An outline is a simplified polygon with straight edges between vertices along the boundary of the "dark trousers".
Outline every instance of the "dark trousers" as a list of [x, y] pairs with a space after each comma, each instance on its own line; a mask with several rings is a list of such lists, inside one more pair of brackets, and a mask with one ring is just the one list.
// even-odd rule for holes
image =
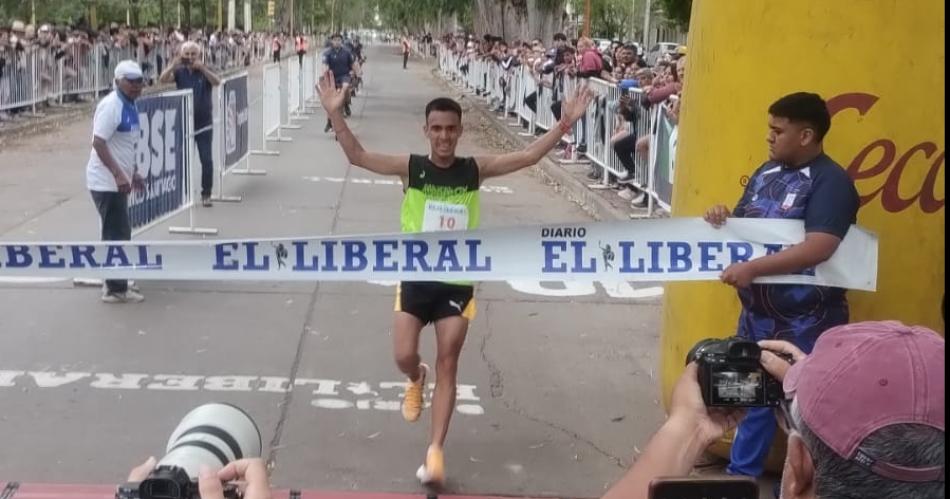
[[[351, 99], [349, 90], [348, 88], [344, 104], [344, 111], [347, 115], [351, 113], [350, 104], [351, 106]], [[349, 80], [340, 80], [336, 82], [336, 89], [339, 90], [343, 88], [344, 81], [349, 84]], [[328, 115], [326, 123], [326, 129], [332, 129], [331, 121]]]
[[537, 99], [538, 95], [536, 91], [531, 93], [524, 98], [524, 103], [533, 113], [537, 113]]
[[623, 166], [632, 174], [635, 170], [635, 159], [634, 161], [636, 144], [638, 138], [635, 132], [620, 139], [613, 144], [613, 148]]
[[406, 69], [409, 56], [409, 54], [408, 52], [404, 52], [403, 55], [403, 69]]
[[210, 196], [213, 184], [213, 160], [212, 147], [213, 131], [209, 129], [208, 131], [195, 136], [195, 140], [202, 169], [201, 182], [201, 196]]
[[[101, 220], [101, 241], [126, 241], [131, 240], [131, 227], [128, 212], [128, 195], [123, 193], [115, 192], [90, 191]], [[109, 293], [125, 293], [128, 289], [128, 280], [106, 280], [105, 284]]]

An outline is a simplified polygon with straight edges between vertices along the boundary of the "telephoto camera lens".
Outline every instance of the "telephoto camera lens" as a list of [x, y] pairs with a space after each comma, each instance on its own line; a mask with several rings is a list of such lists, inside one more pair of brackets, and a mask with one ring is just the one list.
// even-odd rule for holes
[[218, 471], [232, 461], [261, 456], [261, 432], [248, 414], [234, 405], [213, 403], [200, 406], [186, 414], [168, 440], [165, 457], [159, 461], [151, 475], [139, 484], [137, 499], [192, 499], [198, 497], [198, 471], [203, 467]]
[[209, 403], [196, 408], [185, 416], [170, 436], [164, 457], [157, 466], [173, 466], [184, 470], [192, 480], [196, 480], [200, 467], [205, 466], [213, 470], [221, 469], [230, 462], [239, 459], [260, 457], [262, 450], [262, 439], [258, 427], [247, 413], [234, 405], [219, 403]]
[[[157, 464], [148, 477], [140, 482], [129, 482], [117, 488], [116, 499], [197, 499], [199, 495], [197, 478], [202, 466], [216, 472], [234, 460], [260, 457], [262, 450], [262, 440], [258, 427], [247, 413], [233, 405], [221, 403], [209, 403], [195, 408], [186, 415], [171, 434], [166, 449], [166, 454]], [[227, 485], [224, 491], [227, 498], [232, 499], [242, 497], [235, 486]]]

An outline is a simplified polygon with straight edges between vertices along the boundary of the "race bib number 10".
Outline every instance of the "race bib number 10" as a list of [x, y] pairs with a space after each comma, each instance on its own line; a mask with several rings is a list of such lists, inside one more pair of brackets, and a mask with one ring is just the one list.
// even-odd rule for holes
[[448, 203], [439, 201], [427, 200], [426, 202], [422, 230], [425, 232], [463, 230], [468, 230], [468, 219], [469, 215], [467, 207], [463, 205]]

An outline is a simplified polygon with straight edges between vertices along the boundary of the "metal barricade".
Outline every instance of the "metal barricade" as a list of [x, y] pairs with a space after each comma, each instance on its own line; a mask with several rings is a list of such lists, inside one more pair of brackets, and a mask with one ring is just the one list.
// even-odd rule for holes
[[505, 113], [506, 119], [509, 114], [513, 114], [517, 117], [519, 109], [519, 103], [524, 100], [518, 98], [522, 92], [522, 77], [521, 66], [512, 68], [507, 71], [508, 77], [508, 84], [506, 90], [504, 107]]
[[478, 71], [478, 61], [472, 54], [465, 54], [463, 64], [467, 69], [463, 74], [465, 79], [467, 92], [475, 93]]
[[529, 107], [525, 101], [526, 98], [540, 89], [536, 79], [530, 68], [526, 66], [522, 66], [522, 80], [523, 82], [521, 95], [519, 99], [521, 110], [518, 115], [524, 122], [527, 127], [527, 131], [518, 134], [524, 136], [533, 136], [535, 133], [536, 119], [535, 112]]
[[[642, 107], [642, 101], [647, 98], [641, 89], [634, 89], [631, 100], [632, 104], [637, 106], [640, 111], [637, 121], [631, 127], [632, 131], [638, 138], [655, 134], [655, 126], [657, 114], [660, 106], [656, 105], [651, 106], [649, 110]], [[649, 155], [644, 156], [635, 153], [634, 158], [635, 166], [634, 183], [637, 187], [646, 188], [649, 183], [649, 174], [650, 166]]]
[[310, 54], [304, 55], [302, 62], [303, 62], [301, 78], [302, 78], [301, 88], [302, 94], [302, 108], [306, 108], [310, 104], [315, 103], [318, 99], [315, 89], [316, 81], [316, 67], [315, 54]]
[[[0, 112], [30, 109], [36, 114], [38, 104], [53, 102], [61, 103], [67, 98], [90, 97], [94, 99], [112, 87], [115, 67], [120, 61], [130, 59], [139, 62], [147, 81], [154, 83], [162, 71], [176, 55], [176, 42], [159, 41], [147, 49], [142, 44], [135, 48], [115, 46], [110, 43], [73, 43], [60, 48], [32, 46], [21, 52], [7, 50], [0, 55], [6, 62], [0, 76]], [[206, 61], [219, 72], [243, 67], [247, 59], [248, 51], [252, 50], [252, 61], [267, 59], [270, 55], [270, 45], [265, 38], [253, 35], [245, 44], [225, 42], [217, 44], [214, 48], [204, 47]]]
[[546, 131], [551, 129], [554, 124], [554, 117], [551, 109], [551, 105], [553, 101], [553, 88], [541, 85], [538, 91], [536, 121], [535, 122], [536, 126]]
[[[587, 86], [595, 96], [586, 116], [588, 132], [590, 136], [586, 140], [587, 147], [586, 156], [603, 169], [602, 183], [606, 185], [609, 181], [609, 174], [623, 179], [630, 180], [632, 176], [636, 185], [636, 172], [627, 172], [613, 148], [612, 138], [614, 129], [620, 118], [618, 107], [620, 99], [620, 91], [617, 86], [599, 79], [590, 79]], [[639, 105], [638, 101], [634, 104]]]
[[4, 70], [3, 76], [0, 80], [0, 111], [11, 109], [23, 108], [33, 106], [36, 102], [35, 87], [33, 83], [36, 72], [36, 56], [31, 53], [22, 53], [18, 54], [12, 51], [7, 51], [8, 57]]
[[488, 68], [487, 96], [486, 96], [490, 106], [497, 107], [498, 103], [504, 99], [504, 91], [501, 82], [503, 70], [499, 63], [491, 59], [486, 59], [486, 64]]
[[101, 75], [96, 69], [98, 62], [98, 46], [74, 44], [66, 48], [65, 55], [60, 62], [61, 70], [60, 74], [61, 80], [61, 98], [67, 96], [77, 96], [88, 94], [95, 96], [99, 90], [98, 79]]
[[[583, 146], [583, 156], [603, 169], [601, 183], [606, 187], [612, 175], [645, 191], [650, 197], [650, 208], [657, 197], [653, 184], [652, 152], [647, 155], [634, 154], [632, 171], [627, 171], [614, 149], [612, 137], [618, 124], [628, 134], [638, 138], [655, 135], [656, 125], [660, 104], [644, 108], [642, 103], [646, 96], [640, 89], [629, 89], [630, 105], [638, 111], [635, 122], [628, 122], [621, 116], [619, 106], [621, 91], [617, 85], [598, 79], [556, 78], [550, 87], [538, 84], [538, 75], [534, 74], [529, 66], [524, 64], [506, 73], [495, 61], [478, 59], [467, 54], [458, 54], [446, 49], [440, 49], [439, 66], [446, 79], [455, 79], [457, 85], [471, 91], [484, 91], [489, 102], [503, 102], [506, 118], [508, 111], [514, 114], [515, 122], [509, 124], [527, 127], [522, 136], [534, 136], [537, 128], [549, 130], [556, 125], [551, 106], [557, 91], [557, 100], [563, 99], [565, 95], [572, 95], [579, 84], [586, 84], [594, 97], [583, 118], [574, 124], [573, 133], [561, 139], [573, 146], [569, 160], [577, 160], [577, 147]], [[537, 92], [536, 105], [537, 112], [533, 112], [525, 101], [533, 92]], [[467, 60], [469, 65], [469, 73], [463, 74], [460, 68]], [[508, 84], [502, 87], [498, 78], [504, 74]]]
[[484, 70], [483, 60], [477, 56], [470, 56], [470, 63], [469, 70], [472, 75], [472, 85], [473, 89], [476, 93], [480, 93], [483, 89], [483, 84], [485, 79], [483, 74]]
[[[590, 123], [585, 116], [573, 123], [571, 134], [562, 136], [561, 141], [567, 145], [564, 157], [559, 160], [562, 163], [587, 163], [586, 157], [579, 157], [579, 148], [586, 150], [588, 138], [590, 134], [591, 128]], [[562, 88], [560, 91], [560, 101], [566, 97], [574, 94], [579, 85], [586, 84], [588, 81], [575, 77], [562, 77]]]
[[493, 61], [486, 56], [481, 59], [481, 69], [480, 90], [487, 103], [491, 103], [491, 77], [493, 66]]

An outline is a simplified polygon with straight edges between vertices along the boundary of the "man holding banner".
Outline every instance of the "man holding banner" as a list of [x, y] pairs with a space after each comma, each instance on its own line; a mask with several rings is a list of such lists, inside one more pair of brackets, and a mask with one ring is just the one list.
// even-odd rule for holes
[[213, 88], [221, 83], [221, 79], [200, 61], [200, 48], [195, 42], [189, 41], [181, 45], [180, 54], [160, 76], [160, 83], [169, 83], [174, 82], [179, 90], [191, 89], [193, 93], [194, 137], [202, 167], [201, 184], [201, 200], [204, 207], [212, 206], [211, 197], [214, 170], [212, 148], [213, 134], [213, 107], [212, 100]]
[[[133, 60], [120, 61], [114, 72], [115, 89], [100, 101], [94, 114], [92, 150], [86, 168], [87, 185], [101, 220], [101, 240], [106, 241], [127, 241], [131, 239], [131, 226], [128, 209], [128, 196], [132, 189], [140, 190], [144, 188], [144, 181], [137, 171], [135, 159], [135, 151], [140, 132], [138, 112], [134, 102], [141, 94], [144, 82], [142, 70]], [[106, 280], [102, 301], [108, 303], [142, 302], [145, 297], [130, 288], [127, 280]]]
[[[403, 233], [474, 229], [478, 228], [480, 211], [479, 190], [484, 179], [512, 173], [537, 163], [556, 146], [563, 135], [571, 131], [574, 123], [585, 114], [592, 97], [586, 86], [580, 87], [572, 97], [563, 101], [561, 122], [522, 151], [501, 155], [460, 158], [456, 156], [456, 147], [462, 132], [462, 109], [458, 103], [448, 98], [437, 98], [426, 106], [424, 132], [430, 143], [430, 153], [426, 155], [385, 155], [366, 151], [347, 126], [342, 111], [348, 90], [337, 88], [333, 71], [327, 71], [319, 83], [320, 98], [349, 162], [376, 173], [401, 177], [406, 190], [400, 219]], [[424, 464], [416, 471], [417, 478], [425, 484], [441, 485], [445, 479], [443, 448], [456, 398], [456, 381], [459, 357], [469, 325], [475, 314], [474, 289], [469, 282], [403, 282], [397, 292], [393, 329], [394, 355], [398, 368], [409, 377], [402, 408], [403, 418], [412, 423], [420, 418], [428, 369], [417, 352], [420, 332], [430, 322], [435, 325], [437, 345], [436, 381], [432, 405], [432, 422], [429, 445]]]
[[[770, 106], [768, 138], [770, 157], [750, 178], [742, 196], [732, 213], [723, 205], [714, 206], [705, 215], [705, 220], [718, 228], [726, 223], [727, 217], [803, 219], [806, 235], [802, 243], [751, 261], [732, 264], [721, 275], [721, 281], [737, 288], [742, 307], [737, 335], [754, 340], [785, 340], [794, 344], [805, 353], [810, 353], [819, 335], [830, 328], [849, 323], [849, 310], [844, 288], [809, 285], [752, 284], [757, 277], [797, 273], [812, 274], [815, 266], [831, 258], [855, 221], [860, 200], [853, 181], [842, 167], [823, 152], [823, 139], [830, 128], [830, 116], [825, 101], [815, 94], [801, 92], [784, 96]], [[728, 474], [758, 477], [762, 474], [776, 428], [776, 422], [771, 408], [751, 408], [739, 425], [732, 447]]]

